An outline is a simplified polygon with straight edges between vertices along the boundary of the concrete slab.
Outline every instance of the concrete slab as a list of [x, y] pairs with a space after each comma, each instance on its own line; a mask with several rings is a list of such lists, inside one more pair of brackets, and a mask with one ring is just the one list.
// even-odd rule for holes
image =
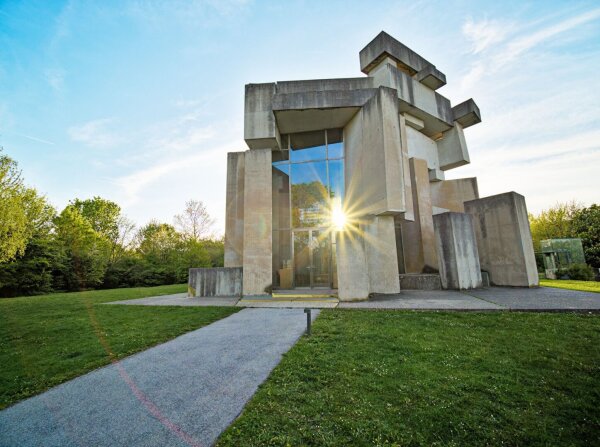
[[235, 305], [238, 307], [261, 308], [309, 308], [314, 309], [329, 308], [333, 308], [337, 307], [339, 302], [337, 299], [327, 300], [328, 299], [320, 300], [299, 300], [297, 299], [293, 300], [271, 299], [242, 299]]
[[188, 297], [186, 293], [179, 293], [181, 294], [176, 294], [150, 297], [130, 300], [119, 301], [104, 303], [105, 304], [141, 305], [150, 306], [198, 306], [202, 307], [211, 306], [220, 306], [227, 307], [234, 306], [240, 298], [238, 297]]
[[[133, 356], [70, 381], [0, 412], [0, 446], [32, 446], [211, 446], [218, 436], [239, 414], [246, 403], [280, 360], [306, 329], [306, 316], [301, 309], [245, 309], [224, 319]], [[315, 318], [320, 311], [312, 313]]]
[[382, 295], [373, 297], [369, 301], [355, 302], [340, 302], [337, 308], [360, 309], [395, 309], [418, 310], [442, 310], [465, 311], [477, 311], [504, 310], [505, 308], [499, 305], [456, 291], [431, 291], [403, 290], [400, 294], [394, 295]]
[[584, 292], [563, 289], [543, 287], [535, 288], [514, 288], [492, 287], [494, 288], [472, 290], [463, 292], [470, 295], [499, 305], [512, 310], [555, 311], [600, 311], [600, 293]]

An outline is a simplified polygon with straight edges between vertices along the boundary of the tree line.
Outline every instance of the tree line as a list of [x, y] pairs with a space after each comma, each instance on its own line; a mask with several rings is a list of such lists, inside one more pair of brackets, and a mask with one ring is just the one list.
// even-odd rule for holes
[[75, 291], [96, 288], [109, 288], [162, 285], [186, 282], [189, 267], [215, 267], [223, 265], [223, 240], [212, 237], [210, 231], [214, 221], [201, 201], [189, 200], [182, 214], [175, 216], [173, 225], [155, 220], [140, 228], [124, 216], [118, 203], [98, 197], [87, 199], [74, 199], [59, 213], [37, 189], [26, 186], [15, 161], [3, 153], [0, 147], [0, 297], [41, 294], [57, 291]]

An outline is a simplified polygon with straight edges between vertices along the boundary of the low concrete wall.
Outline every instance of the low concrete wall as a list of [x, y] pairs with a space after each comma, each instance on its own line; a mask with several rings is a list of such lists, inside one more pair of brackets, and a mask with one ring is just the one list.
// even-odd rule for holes
[[448, 212], [433, 216], [436, 240], [438, 251], [440, 275], [443, 289], [469, 289], [481, 287], [482, 281], [479, 257], [472, 216], [464, 213]]
[[225, 268], [193, 268], [189, 269], [188, 289], [188, 297], [221, 297], [242, 296], [242, 290], [243, 275], [241, 267], [229, 267]]
[[441, 290], [442, 288], [440, 276], [439, 274], [400, 274], [400, 286], [401, 290]]

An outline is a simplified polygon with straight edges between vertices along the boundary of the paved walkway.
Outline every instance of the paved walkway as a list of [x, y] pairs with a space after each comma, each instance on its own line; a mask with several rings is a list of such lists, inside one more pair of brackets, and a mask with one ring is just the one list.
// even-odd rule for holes
[[280, 308], [332, 308], [391, 309], [424, 310], [485, 311], [586, 311], [600, 312], [600, 293], [582, 292], [563, 289], [543, 287], [529, 289], [525, 288], [493, 287], [490, 288], [464, 291], [452, 291], [448, 290], [434, 291], [403, 290], [400, 294], [376, 296], [367, 301], [351, 302], [340, 302], [331, 299], [317, 300], [299, 300], [287, 301], [280, 299], [259, 298], [238, 300], [238, 298], [187, 298], [185, 293], [180, 294], [115, 302], [106, 304], [199, 306], [275, 307]]
[[262, 382], [301, 335], [306, 328], [306, 317], [301, 309], [244, 309], [237, 313], [217, 322], [58, 386], [45, 393], [26, 400], [0, 412], [0, 446], [187, 446], [210, 446], [222, 431], [234, 420]]

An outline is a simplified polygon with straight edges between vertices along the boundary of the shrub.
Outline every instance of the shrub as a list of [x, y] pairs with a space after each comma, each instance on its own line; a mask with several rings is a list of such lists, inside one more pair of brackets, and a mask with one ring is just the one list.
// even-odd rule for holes
[[557, 279], [565, 279], [578, 280], [582, 280], [589, 281], [594, 280], [595, 276], [593, 270], [589, 265], [583, 264], [574, 264], [566, 268], [557, 270], [556, 275]]

